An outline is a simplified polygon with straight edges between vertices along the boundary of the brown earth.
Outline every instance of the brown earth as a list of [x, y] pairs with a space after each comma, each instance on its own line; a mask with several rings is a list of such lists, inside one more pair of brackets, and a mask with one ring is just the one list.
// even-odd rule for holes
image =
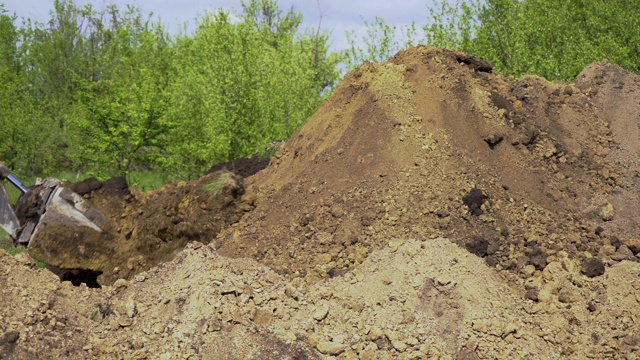
[[239, 199], [244, 192], [241, 178], [227, 171], [217, 171], [191, 182], [171, 183], [152, 193], [144, 193], [129, 188], [123, 178], [115, 178], [102, 183], [94, 178], [80, 182], [66, 185], [86, 200], [91, 207], [98, 210], [109, 222], [102, 226], [103, 233], [89, 231], [82, 233], [76, 228], [63, 224], [50, 224], [39, 232], [29, 245], [29, 252], [32, 257], [49, 265], [64, 280], [69, 280], [78, 285], [81, 281], [93, 286], [111, 284], [119, 278], [127, 279], [162, 262], [170, 261], [189, 241], [199, 241], [206, 244], [216, 237], [219, 231], [230, 224], [238, 221], [245, 211], [252, 209], [252, 205]]
[[[253, 358], [426, 359], [531, 359], [552, 358], [635, 359], [640, 357], [640, 326], [637, 311], [640, 301], [639, 224], [636, 208], [640, 200], [640, 78], [605, 61], [589, 65], [572, 83], [551, 83], [532, 75], [517, 79], [492, 73], [490, 64], [462, 53], [419, 46], [402, 52], [385, 63], [365, 64], [348, 75], [334, 94], [288, 142], [264, 170], [245, 180], [246, 194], [227, 192], [233, 215], [207, 229], [219, 212], [202, 209], [198, 185], [213, 182], [213, 178], [175, 185], [155, 193], [110, 197], [106, 189], [93, 189], [85, 195], [93, 205], [114, 221], [122, 234], [152, 234], [150, 244], [163, 244], [161, 234], [171, 233], [172, 245], [154, 255], [154, 246], [135, 248], [137, 240], [116, 244], [146, 258], [165, 262], [187, 242], [194, 240], [170, 262], [151, 267], [152, 260], [110, 275], [134, 278], [105, 283], [102, 289], [78, 288], [35, 266], [24, 253], [15, 257], [0, 253], [0, 358], [237, 359]], [[243, 188], [241, 180], [227, 174], [235, 188]], [[183, 222], [191, 223], [186, 234], [180, 230]], [[182, 219], [173, 226], [164, 226], [176, 218]]]
[[499, 268], [513, 270], [513, 274], [525, 279], [530, 273], [529, 264], [539, 271], [556, 258], [558, 251], [565, 251], [578, 262], [605, 249], [604, 261], [626, 258], [635, 259], [638, 252], [638, 223], [635, 209], [640, 191], [638, 159], [640, 148], [638, 77], [605, 62], [592, 64], [571, 84], [550, 83], [532, 75], [517, 79], [487, 72], [487, 64], [464, 54], [425, 48], [402, 52], [383, 64], [366, 64], [349, 74], [336, 92], [289, 142], [271, 166], [248, 181], [248, 191], [259, 199], [256, 209], [215, 241], [221, 254], [239, 258], [249, 255], [285, 274], [303, 277], [311, 282], [340, 273], [362, 262], [370, 252], [383, 246], [391, 237], [421, 238], [447, 237]]

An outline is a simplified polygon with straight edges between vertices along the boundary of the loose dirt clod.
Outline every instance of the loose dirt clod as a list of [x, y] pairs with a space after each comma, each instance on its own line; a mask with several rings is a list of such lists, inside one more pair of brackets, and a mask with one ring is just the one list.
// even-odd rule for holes
[[[456, 51], [419, 47], [400, 52], [387, 62], [365, 64], [347, 75], [336, 91], [272, 159], [267, 168], [244, 180], [246, 189], [230, 174], [226, 191], [219, 192], [215, 175], [190, 183], [170, 185], [158, 193], [127, 195], [113, 203], [99, 184], [87, 183], [86, 197], [118, 225], [123, 241], [117, 245], [145, 258], [144, 267], [135, 259], [122, 264], [124, 272], [111, 272], [102, 289], [75, 287], [36, 265], [24, 253], [14, 257], [0, 251], [0, 334], [18, 333], [16, 342], [0, 344], [0, 358], [29, 359], [41, 354], [70, 359], [177, 359], [244, 358], [316, 359], [607, 359], [634, 358], [640, 349], [637, 309], [640, 296], [640, 223], [636, 209], [640, 201], [640, 78], [605, 61], [591, 64], [571, 83], [551, 83], [535, 76], [516, 78], [495, 74], [487, 62]], [[147, 247], [133, 247], [142, 240]]]

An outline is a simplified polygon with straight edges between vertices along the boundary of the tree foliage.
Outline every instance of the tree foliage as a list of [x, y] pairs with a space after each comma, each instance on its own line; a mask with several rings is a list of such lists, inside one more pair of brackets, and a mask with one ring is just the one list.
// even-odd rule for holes
[[551, 79], [570, 80], [589, 62], [606, 58], [632, 71], [640, 72], [640, 1], [568, 0], [561, 2], [538, 0], [439, 0], [427, 8], [426, 25], [388, 25], [380, 16], [365, 24], [368, 31], [360, 37], [348, 32], [349, 49], [338, 55], [329, 51], [330, 34], [320, 27], [302, 29], [302, 15], [293, 8], [282, 10], [276, 0], [244, 0], [239, 11], [215, 10], [197, 18], [195, 32], [169, 35], [161, 23], [156, 22], [139, 7], [110, 5], [98, 12], [90, 5], [79, 7], [71, 0], [56, 0], [47, 24], [18, 19], [0, 7], [0, 160], [21, 175], [44, 175], [62, 170], [88, 172], [103, 176], [126, 175], [133, 170], [162, 170], [168, 178], [181, 179], [199, 175], [213, 164], [262, 151], [269, 142], [284, 139], [308, 119], [338, 81], [340, 71], [368, 60], [384, 60], [399, 50], [420, 42], [463, 50], [487, 59], [500, 72], [516, 75], [535, 74]]
[[328, 50], [328, 34], [320, 29], [314, 31], [301, 29], [302, 15], [293, 10], [282, 11], [275, 0], [250, 0], [242, 2], [242, 12], [232, 13], [221, 10], [204, 14], [199, 20], [194, 34], [169, 35], [160, 23], [156, 23], [138, 7], [110, 5], [98, 12], [90, 5], [79, 7], [71, 0], [56, 0], [49, 20], [46, 25], [23, 20], [21, 25], [0, 6], [0, 127], [3, 137], [0, 143], [0, 160], [20, 174], [40, 176], [57, 169], [89, 172], [101, 176], [126, 175], [133, 169], [166, 171], [168, 178], [180, 179], [201, 173], [215, 163], [260, 151], [269, 142], [286, 138], [311, 115], [338, 78], [336, 68], [339, 58]]
[[[525, 74], [536, 74], [551, 80], [571, 80], [590, 62], [607, 59], [631, 71], [640, 72], [640, 2], [623, 0], [606, 1], [600, 0], [568, 0], [560, 2], [541, 0], [460, 0], [454, 1], [441, 0], [428, 7], [426, 23], [422, 28], [425, 34], [424, 39], [415, 39], [412, 45], [420, 42], [435, 46], [459, 49], [485, 58], [500, 72], [519, 76]], [[375, 60], [391, 55], [405, 46], [394, 41], [389, 26], [379, 19], [374, 23], [366, 23], [368, 31], [362, 40], [367, 45], [365, 50], [347, 52], [348, 64], [356, 64], [365, 60]], [[367, 44], [393, 44], [383, 53]]]
[[214, 163], [252, 154], [264, 149], [267, 143], [286, 138], [312, 114], [323, 99], [323, 91], [335, 84], [337, 57], [328, 54], [327, 36], [322, 33], [300, 32], [301, 15], [291, 11], [282, 14], [273, 0], [243, 2], [244, 13], [239, 15], [240, 21], [233, 21], [232, 15], [221, 10], [200, 17], [194, 36], [178, 36], [175, 50], [181, 55], [176, 61], [177, 74], [171, 88], [170, 122], [176, 125], [167, 137], [172, 145], [166, 165], [174, 171], [191, 176]]

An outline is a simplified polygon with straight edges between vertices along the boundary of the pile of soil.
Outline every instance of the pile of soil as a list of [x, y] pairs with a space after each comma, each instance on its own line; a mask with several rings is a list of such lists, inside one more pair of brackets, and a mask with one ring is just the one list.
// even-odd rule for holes
[[294, 134], [273, 164], [247, 182], [248, 191], [258, 198], [257, 208], [215, 241], [220, 253], [232, 257], [251, 256], [284, 274], [302, 277], [312, 282], [350, 270], [391, 238], [448, 238], [484, 259], [492, 267], [510, 270], [523, 280], [532, 274], [531, 267], [540, 272], [563, 251], [578, 262], [597, 255], [605, 263], [627, 259], [635, 261], [640, 248], [636, 210], [639, 198], [640, 113], [638, 77], [606, 62], [590, 64], [572, 84], [554, 83], [532, 76], [516, 78], [494, 74], [486, 62], [459, 52], [422, 47], [403, 51], [385, 63], [366, 64], [347, 75], [343, 83], [301, 130]]
[[637, 314], [640, 268], [637, 263], [625, 261], [611, 266], [605, 276], [586, 278], [564, 253], [529, 284], [539, 289], [539, 302], [524, 299], [506, 283], [502, 274], [491, 268], [481, 259], [446, 239], [418, 240], [394, 239], [383, 249], [375, 251], [356, 269], [344, 275], [310, 285], [299, 279], [291, 280], [250, 259], [231, 259], [220, 256], [211, 245], [192, 243], [171, 262], [139, 274], [131, 281], [118, 280], [115, 284], [98, 289], [74, 287], [68, 282], [60, 283], [54, 274], [36, 267], [23, 253], [14, 258], [0, 250], [0, 295], [4, 303], [0, 315], [0, 357], [11, 359], [34, 359], [46, 354], [53, 359], [439, 359], [610, 359], [631, 358], [640, 351]]
[[[0, 335], [0, 357], [26, 359], [41, 354], [72, 359], [235, 359], [258, 358], [307, 359], [486, 359], [507, 358], [634, 359], [640, 354], [640, 321], [636, 313], [640, 301], [639, 224], [635, 209], [640, 200], [640, 78], [604, 61], [589, 65], [572, 83], [551, 83], [535, 76], [516, 78], [494, 74], [487, 62], [456, 51], [419, 47], [401, 52], [385, 63], [367, 63], [349, 74], [335, 92], [263, 170], [245, 180], [245, 194], [226, 195], [237, 214], [246, 213], [238, 222], [226, 221], [209, 234], [197, 230], [187, 247], [170, 262], [112, 274], [125, 277], [99, 289], [77, 287], [34, 265], [24, 253], [14, 258], [0, 251]], [[182, 200], [199, 193], [196, 184], [169, 185], [180, 197], [165, 203], [159, 193], [125, 196], [117, 209], [109, 212], [109, 196], [100, 197], [101, 188], [84, 196], [116, 223], [122, 234], [153, 234], [151, 244], [162, 244], [161, 233], [177, 234], [180, 223], [210, 220], [217, 212], [202, 212], [201, 200]], [[153, 245], [139, 250], [140, 256], [153, 257]], [[183, 219], [172, 227], [162, 219]], [[112, 214], [126, 214], [121, 222]]]

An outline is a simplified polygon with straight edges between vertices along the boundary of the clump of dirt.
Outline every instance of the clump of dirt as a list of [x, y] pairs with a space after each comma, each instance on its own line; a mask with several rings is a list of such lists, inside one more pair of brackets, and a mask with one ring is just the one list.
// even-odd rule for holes
[[275, 141], [267, 144], [262, 154], [256, 154], [246, 157], [237, 158], [231, 161], [215, 164], [207, 172], [207, 174], [224, 170], [230, 171], [243, 178], [249, 177], [254, 175], [268, 166], [270, 162], [270, 154], [273, 154], [282, 149], [285, 141]]
[[268, 166], [270, 159], [267, 157], [261, 157], [257, 155], [251, 155], [253, 156], [235, 159], [231, 161], [217, 164], [211, 167], [207, 173], [210, 173], [225, 170], [232, 172], [244, 178], [254, 175]]
[[190, 241], [209, 243], [223, 227], [238, 220], [247, 211], [251, 209], [251, 204], [239, 200], [244, 191], [241, 178], [228, 172], [216, 172], [187, 183], [171, 183], [154, 192], [144, 193], [130, 189], [122, 177], [103, 182], [93, 179], [67, 185], [70, 189], [83, 196], [90, 206], [108, 219], [108, 224], [101, 224], [104, 231], [99, 234], [90, 229], [53, 222], [39, 231], [29, 246], [30, 255], [48, 265], [65, 280], [70, 280], [76, 284], [84, 282], [92, 286], [110, 284], [120, 278], [128, 278], [161, 262], [169, 261]]

